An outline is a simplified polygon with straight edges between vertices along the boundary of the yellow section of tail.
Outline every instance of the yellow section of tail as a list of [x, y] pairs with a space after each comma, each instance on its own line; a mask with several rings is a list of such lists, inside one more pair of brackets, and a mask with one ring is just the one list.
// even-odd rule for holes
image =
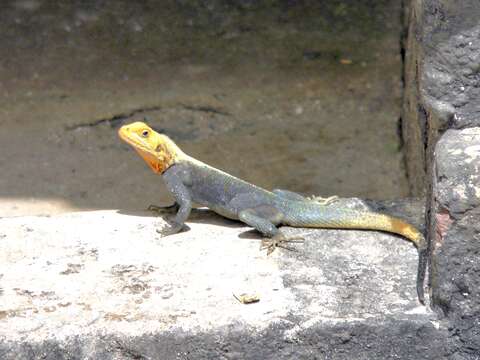
[[385, 214], [365, 212], [351, 212], [353, 213], [343, 212], [344, 217], [340, 217], [340, 219], [334, 222], [322, 223], [321, 226], [329, 227], [374, 230], [378, 230], [398, 234], [408, 239], [414, 243], [418, 249], [422, 249], [426, 247], [426, 243], [422, 233], [410, 224], [400, 219]]
[[416, 228], [409, 224], [399, 219], [395, 218], [391, 218], [392, 232], [394, 232], [404, 236], [405, 237], [411, 240], [418, 246], [420, 241], [423, 240], [423, 236]]
[[415, 244], [418, 249], [422, 248], [426, 245], [425, 240], [422, 234], [415, 227], [408, 223], [400, 219], [383, 214], [371, 214], [372, 218], [368, 222], [372, 221], [371, 224], [375, 224], [378, 230], [381, 230], [394, 233], [401, 235], [410, 240]]

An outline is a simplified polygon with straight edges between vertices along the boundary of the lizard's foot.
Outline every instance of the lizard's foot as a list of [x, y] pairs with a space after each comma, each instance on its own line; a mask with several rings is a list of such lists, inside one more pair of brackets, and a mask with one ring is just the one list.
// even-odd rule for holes
[[299, 243], [304, 241], [304, 238], [300, 236], [290, 236], [288, 237], [281, 233], [278, 234], [271, 238], [266, 238], [262, 239], [262, 244], [261, 242], [260, 250], [267, 250], [267, 255], [269, 255], [278, 247], [288, 250], [293, 251], [297, 250], [284, 244], [287, 243]]
[[183, 228], [183, 225], [181, 224], [173, 223], [171, 222], [166, 226], [161, 229], [156, 229], [156, 232], [160, 234], [163, 237], [175, 234], [181, 232]]
[[338, 201], [339, 197], [335, 195], [334, 196], [326, 197], [327, 198], [313, 195], [307, 198], [308, 200], [316, 202], [322, 205], [330, 205], [330, 204], [335, 202]]
[[148, 206], [147, 210], [150, 211], [155, 212], [160, 215], [167, 214], [174, 214], [178, 211], [179, 207], [177, 203], [174, 203], [174, 204], [167, 206], [160, 206], [154, 205], [152, 204]]

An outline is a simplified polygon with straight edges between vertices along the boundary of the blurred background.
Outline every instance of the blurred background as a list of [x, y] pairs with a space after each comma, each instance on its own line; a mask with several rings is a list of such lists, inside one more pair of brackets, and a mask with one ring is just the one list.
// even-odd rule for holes
[[283, 188], [307, 194], [353, 196], [376, 199], [389, 199], [407, 196], [408, 192], [398, 129], [401, 114], [403, 2], [396, 0], [268, 0], [171, 0], [105, 1], [2, 0], [0, 7], [0, 216], [48, 214], [87, 209], [143, 209], [151, 203], [167, 204], [169, 199], [160, 177], [154, 175], [140, 157], [117, 137], [117, 128], [123, 124], [141, 119], [173, 138], [189, 155], [234, 175], [267, 188]]

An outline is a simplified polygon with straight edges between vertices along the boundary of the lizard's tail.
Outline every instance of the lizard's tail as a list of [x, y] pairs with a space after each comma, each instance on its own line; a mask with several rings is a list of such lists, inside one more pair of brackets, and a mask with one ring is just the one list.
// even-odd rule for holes
[[345, 229], [356, 229], [377, 230], [389, 232], [398, 234], [408, 239], [414, 243], [418, 251], [419, 258], [418, 263], [416, 288], [419, 301], [424, 304], [424, 282], [427, 264], [427, 245], [424, 236], [413, 226], [400, 219], [384, 214], [369, 212], [343, 210], [334, 214], [334, 216], [317, 215], [296, 226]]
[[423, 304], [425, 303], [424, 296], [424, 283], [426, 272], [428, 255], [427, 250], [427, 246], [425, 240], [424, 241], [425, 245], [421, 248], [417, 246], [418, 252], [418, 260], [417, 277], [417, 281], [416, 285], [417, 295], [420, 303]]
[[292, 219], [288, 219], [286, 223], [288, 225], [290, 223], [294, 226], [299, 226], [319, 228], [354, 229], [377, 230], [399, 234], [413, 242], [417, 248], [421, 248], [425, 246], [425, 240], [422, 234], [413, 226], [398, 218], [383, 214], [373, 212], [350, 210], [343, 209], [340, 211], [320, 211], [312, 211], [310, 216], [296, 216]]

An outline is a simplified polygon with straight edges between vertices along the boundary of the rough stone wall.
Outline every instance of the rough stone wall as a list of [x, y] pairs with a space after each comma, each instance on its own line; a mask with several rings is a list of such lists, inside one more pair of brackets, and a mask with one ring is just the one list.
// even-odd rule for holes
[[471, 359], [480, 357], [480, 228], [479, 223], [480, 203], [480, 21], [480, 2], [471, 0], [412, 0], [409, 10], [409, 34], [407, 43], [405, 71], [406, 91], [404, 102], [403, 126], [407, 155], [409, 177], [414, 194], [427, 193], [427, 229], [432, 253], [430, 278], [431, 282], [432, 304], [447, 319], [452, 338], [456, 341], [453, 359]]
[[431, 278], [433, 303], [436, 309], [442, 311], [450, 323], [451, 335], [458, 340], [458, 352], [464, 355], [480, 356], [480, 198], [480, 128], [473, 127], [460, 130], [452, 129], [445, 132], [437, 144], [435, 150], [434, 174], [432, 187], [431, 232], [433, 253]]

